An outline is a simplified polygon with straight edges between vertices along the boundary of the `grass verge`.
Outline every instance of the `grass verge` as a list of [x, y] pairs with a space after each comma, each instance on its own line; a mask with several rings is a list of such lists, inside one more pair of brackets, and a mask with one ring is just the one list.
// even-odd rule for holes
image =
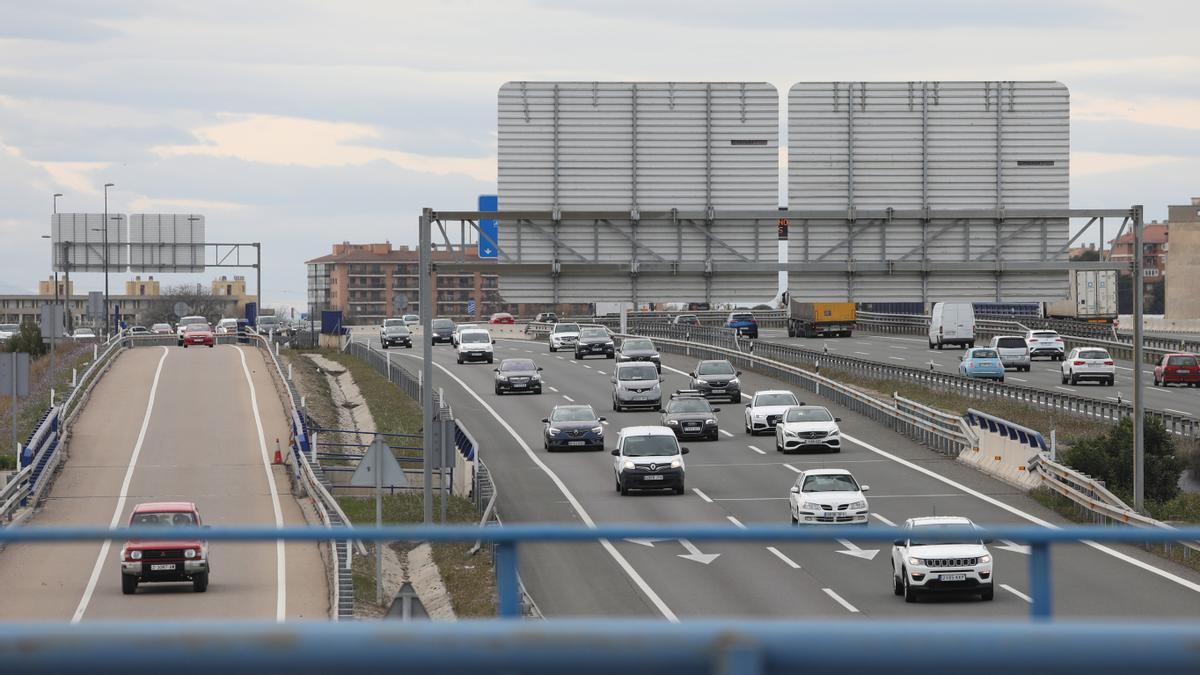
[[[25, 442], [49, 406], [51, 389], [55, 389], [57, 402], [62, 402], [71, 382], [72, 369], [77, 369], [80, 377], [92, 357], [92, 345], [69, 342], [57, 344], [53, 370], [49, 353], [31, 361], [29, 379], [30, 395], [17, 401], [16, 435], [19, 443]], [[0, 391], [0, 447], [5, 449], [0, 455], [0, 470], [10, 470], [16, 467], [15, 447], [12, 443], [12, 399]], [[7, 353], [0, 353], [0, 358], [10, 358]]]

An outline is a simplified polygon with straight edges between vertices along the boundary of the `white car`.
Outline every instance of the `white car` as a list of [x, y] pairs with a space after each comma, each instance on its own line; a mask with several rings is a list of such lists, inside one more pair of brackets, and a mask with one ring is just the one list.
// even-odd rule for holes
[[219, 334], [233, 334], [237, 332], [238, 319], [234, 318], [222, 318], [215, 327], [214, 333]]
[[78, 342], [87, 341], [92, 341], [97, 340], [97, 336], [95, 332], [92, 328], [75, 328], [71, 336], [71, 339]]
[[411, 328], [420, 325], [420, 317], [415, 314], [405, 314], [402, 318], [406, 326]]
[[1061, 383], [1074, 385], [1081, 381], [1087, 380], [1098, 381], [1107, 386], [1113, 386], [1115, 379], [1115, 362], [1105, 349], [1090, 347], [1079, 347], [1073, 349], [1061, 364]]
[[20, 324], [0, 324], [0, 341], [7, 341], [20, 333]]
[[744, 428], [747, 435], [752, 435], [762, 432], [772, 432], [781, 420], [783, 415], [789, 407], [803, 405], [792, 392], [784, 390], [767, 390], [756, 392], [753, 396], [750, 403], [746, 404]]
[[1027, 333], [1025, 338], [1029, 349], [1029, 356], [1030, 360], [1037, 357], [1047, 357], [1053, 360], [1063, 361], [1065, 350], [1064, 341], [1056, 331], [1050, 330], [1032, 330]]
[[937, 591], [978, 593], [985, 602], [994, 599], [993, 561], [984, 541], [977, 537], [948, 537], [939, 532], [949, 529], [975, 529], [974, 524], [968, 518], [943, 516], [910, 518], [901, 527], [901, 538], [896, 539], [892, 548], [892, 574], [894, 595], [903, 595], [907, 602], [915, 602], [920, 593]]
[[870, 487], [866, 485], [860, 486], [849, 471], [842, 469], [811, 469], [801, 473], [790, 490], [789, 501], [792, 525], [838, 524], [843, 525], [867, 525], [869, 520], [869, 505], [864, 494]]
[[451, 336], [451, 342], [453, 346], [458, 346], [458, 339], [461, 332], [465, 330], [481, 330], [477, 324], [456, 324], [454, 331]]
[[549, 349], [552, 352], [562, 349], [574, 350], [575, 346], [578, 342], [580, 329], [579, 325], [574, 323], [556, 323], [553, 327], [548, 337]]
[[208, 324], [208, 319], [203, 316], [194, 315], [181, 317], [176, 325], [177, 341], [179, 345], [183, 345], [183, 335], [187, 326], [194, 324]]
[[812, 449], [840, 452], [840, 430], [838, 423], [842, 419], [832, 415], [826, 407], [802, 405], [789, 408], [783, 413], [783, 417], [775, 429], [776, 441], [776, 451], [787, 452]]
[[671, 429], [661, 426], [636, 426], [622, 428], [618, 436], [616, 448], [612, 451], [616, 491], [627, 496], [632, 489], [672, 489], [677, 495], [685, 492], [685, 466], [682, 455], [689, 453], [688, 448], [679, 446], [675, 433]]
[[458, 340], [456, 345], [457, 363], [461, 364], [467, 361], [485, 361], [492, 364], [494, 360], [494, 340], [487, 330], [475, 328], [464, 330], [458, 333]]

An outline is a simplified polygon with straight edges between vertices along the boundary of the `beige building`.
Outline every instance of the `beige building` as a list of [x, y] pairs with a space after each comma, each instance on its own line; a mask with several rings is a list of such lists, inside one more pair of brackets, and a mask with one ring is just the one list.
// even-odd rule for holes
[[64, 277], [59, 277], [57, 281], [57, 290], [55, 289], [56, 279], [52, 276], [45, 280], [38, 281], [38, 295], [47, 296], [62, 296], [74, 293], [74, 283], [67, 284]]
[[1193, 197], [1189, 205], [1172, 205], [1168, 207], [1168, 220], [1171, 225], [1171, 253], [1167, 263], [1167, 270], [1170, 281], [1166, 287], [1165, 317], [1170, 320], [1200, 319], [1200, 295], [1197, 291], [1200, 286], [1200, 197]]
[[132, 297], [159, 296], [161, 293], [160, 282], [151, 276], [143, 280], [141, 276], [136, 276], [134, 279], [125, 281], [125, 295]]
[[245, 305], [253, 300], [247, 293], [245, 276], [235, 276], [231, 278], [223, 276], [213, 279], [210, 290], [214, 296], [235, 298], [236, 316], [245, 316]]

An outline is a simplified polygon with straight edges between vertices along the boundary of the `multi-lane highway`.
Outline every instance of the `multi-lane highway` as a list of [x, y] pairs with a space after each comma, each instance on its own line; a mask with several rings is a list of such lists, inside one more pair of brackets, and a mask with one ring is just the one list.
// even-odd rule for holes
[[[288, 443], [288, 421], [263, 357], [258, 350], [224, 345], [215, 348], [141, 347], [125, 351], [101, 379], [72, 429], [68, 458], [33, 526], [107, 526], [127, 523], [132, 507], [146, 501], [195, 501], [207, 525], [302, 525], [306, 521], [290, 491], [285, 467], [270, 465], [277, 437]], [[109, 546], [87, 543], [13, 545], [0, 553], [0, 619], [73, 621], [187, 618], [324, 619], [330, 615], [327, 576], [317, 544], [223, 543], [210, 545], [212, 572], [207, 593], [194, 593], [191, 584], [143, 584], [135, 596], [122, 595], [119, 556], [122, 541]]]
[[[966, 515], [978, 523], [1055, 525], [1064, 521], [1012, 488], [900, 437], [847, 410], [829, 406], [842, 421], [844, 450], [838, 455], [778, 455], [771, 437], [747, 437], [742, 430], [743, 403], [718, 403], [722, 433], [718, 442], [687, 442], [687, 491], [685, 495], [650, 494], [622, 497], [613, 490], [612, 457], [606, 452], [547, 453], [543, 450], [540, 419], [559, 403], [588, 403], [606, 418], [609, 449], [620, 427], [658, 423], [656, 412], [612, 412], [609, 394], [613, 360], [574, 361], [569, 354], [550, 354], [544, 342], [501, 339], [496, 346], [496, 358], [531, 357], [544, 368], [544, 394], [495, 396], [492, 365], [456, 363], [450, 347], [435, 347], [435, 387], [444, 388], [458, 416], [481, 442], [481, 456], [498, 484], [501, 516], [508, 522], [629, 523], [711, 523], [734, 528], [757, 523], [789, 523], [786, 496], [799, 471], [809, 467], [845, 467], [870, 488], [873, 524], [891, 524], [918, 515]], [[529, 591], [546, 616], [599, 615], [638, 615], [680, 618], [721, 615], [772, 617], [1021, 617], [1028, 614], [1028, 556], [1019, 546], [993, 545], [998, 585], [993, 603], [955, 597], [910, 606], [891, 593], [889, 548], [832, 544], [705, 544], [701, 549], [679, 541], [617, 542], [596, 544], [523, 546], [521, 572]], [[1200, 617], [1200, 575], [1130, 547], [1078, 545], [1055, 548], [1053, 560], [1055, 615], [1094, 618], [1129, 616], [1153, 618]], [[684, 388], [693, 360], [664, 353], [664, 391]], [[420, 350], [388, 351], [395, 366], [417, 369]], [[742, 378], [744, 391], [781, 387], [779, 383], [748, 372]]]
[[[882, 335], [857, 332], [850, 338], [788, 338], [784, 329], [762, 329], [759, 339], [816, 350], [828, 348], [829, 353], [868, 360], [889, 365], [928, 369], [931, 360], [937, 372], [956, 373], [964, 350], [952, 347], [941, 350], [930, 349], [924, 337], [913, 335]], [[1034, 360], [1030, 372], [1019, 372], [1011, 368], [1006, 375], [1006, 383], [1036, 388], [1048, 391], [1113, 401], [1119, 397], [1127, 402], [1132, 400], [1133, 380], [1133, 365], [1131, 361], [1116, 360], [1116, 384], [1111, 387], [1089, 382], [1076, 385], [1062, 384], [1060, 376], [1061, 362], [1038, 358]], [[1146, 407], [1179, 414], [1200, 416], [1200, 389], [1177, 386], [1153, 387], [1153, 365], [1143, 364], [1146, 389]], [[983, 346], [988, 342], [982, 339], [976, 346]]]

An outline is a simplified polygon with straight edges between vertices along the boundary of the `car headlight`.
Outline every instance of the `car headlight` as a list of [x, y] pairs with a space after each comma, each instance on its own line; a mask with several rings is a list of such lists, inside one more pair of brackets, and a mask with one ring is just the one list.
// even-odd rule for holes
[[672, 426], [678, 426], [679, 422], [676, 420], [667, 420], [666, 424]]
[[623, 469], [627, 470], [631, 470], [635, 469], [635, 463], [627, 459], [623, 464]]
[[833, 438], [839, 436], [839, 431], [837, 430], [833, 430], [828, 432], [827, 436], [831, 438]]
[[710, 418], [705, 420], [705, 424], [708, 425], [716, 425], [718, 421], [714, 418]]
[[915, 566], [920, 566], [923, 564], [922, 560], [916, 557], [911, 557], [907, 560], [909, 564]]
[[548, 434], [555, 435], [562, 433], [560, 428], [552, 427], [552, 426], [547, 429]]
[[848, 509], [861, 509], [866, 508], [867, 504], [866, 500], [859, 500], [852, 503], [848, 506]]
[[736, 377], [728, 381], [728, 386], [739, 386], [740, 384], [739, 380]]
[[679, 468], [683, 465], [682, 464], [681, 460], [677, 459], [671, 461], [670, 467], [673, 468]]
[[799, 431], [797, 430], [784, 429], [783, 433], [785, 436], [798, 437]]
[[540, 374], [534, 374], [531, 379], [531, 380], [536, 382], [541, 380], [541, 378]]
[[192, 559], [196, 557], [196, 549], [184, 549], [184, 557], [188, 559]]
[[596, 434], [602, 434], [603, 432], [603, 427], [601, 426], [596, 426], [591, 428], [591, 433]]
[[141, 560], [143, 556], [142, 551], [138, 550], [134, 550], [129, 553], [129, 558], [132, 560]]
[[811, 502], [805, 502], [800, 506], [804, 510], [812, 510], [817, 511], [821, 510], [821, 506], [819, 504]]
[[992, 559], [990, 555], [986, 554], [979, 557], [979, 563], [982, 564], [990, 563]]

